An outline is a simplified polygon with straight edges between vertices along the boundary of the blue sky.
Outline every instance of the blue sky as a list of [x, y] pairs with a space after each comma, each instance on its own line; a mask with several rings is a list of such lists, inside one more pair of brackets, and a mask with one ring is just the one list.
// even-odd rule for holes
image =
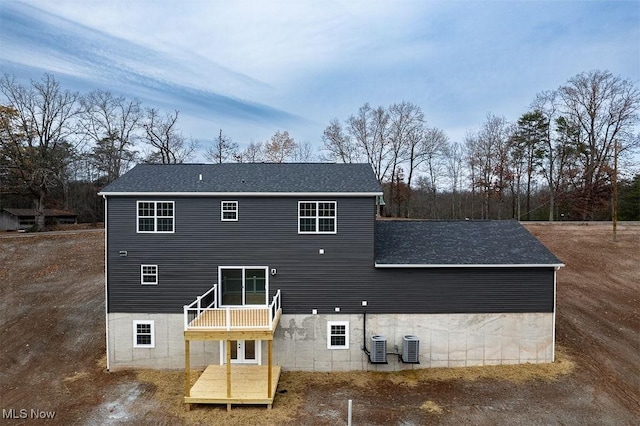
[[180, 127], [185, 135], [207, 143], [221, 130], [241, 145], [266, 140], [277, 130], [288, 130], [297, 141], [308, 141], [320, 149], [322, 132], [332, 118], [345, 119], [366, 102], [384, 106], [405, 100], [421, 106], [430, 125], [443, 129], [452, 140], [462, 141], [466, 131], [478, 128], [489, 112], [514, 121], [525, 111], [537, 92], [554, 89], [578, 73], [595, 69], [607, 70], [637, 83], [640, 79], [640, 1], [528, 1], [524, 2], [472, 1], [467, 2], [409, 1], [141, 1], [95, 0], [19, 2], [0, 0], [0, 71], [11, 73], [24, 82], [50, 71], [69, 89], [85, 92], [97, 88], [140, 99], [145, 106], [180, 111]]

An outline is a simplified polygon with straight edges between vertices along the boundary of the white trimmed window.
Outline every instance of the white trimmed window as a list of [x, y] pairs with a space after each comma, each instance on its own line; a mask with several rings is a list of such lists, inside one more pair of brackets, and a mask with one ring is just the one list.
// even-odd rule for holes
[[337, 231], [337, 201], [298, 201], [298, 232], [301, 234], [335, 234]]
[[327, 321], [327, 349], [349, 349], [349, 321]]
[[137, 201], [137, 233], [174, 233], [174, 201]]
[[144, 321], [133, 321], [133, 346], [136, 348], [155, 348], [154, 327], [154, 320], [146, 320]]
[[154, 285], [158, 284], [158, 265], [141, 265], [141, 284], [146, 285]]
[[221, 201], [221, 221], [238, 221], [238, 201]]

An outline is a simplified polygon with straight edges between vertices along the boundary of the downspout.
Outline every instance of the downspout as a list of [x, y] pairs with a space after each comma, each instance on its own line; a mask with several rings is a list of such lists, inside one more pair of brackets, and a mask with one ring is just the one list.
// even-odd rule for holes
[[108, 288], [107, 290], [108, 282], [108, 258], [107, 254], [108, 252], [107, 239], [108, 231], [107, 233], [108, 221], [108, 204], [106, 195], [103, 195], [105, 208], [104, 236], [104, 251], [105, 273], [105, 319], [106, 359], [106, 370], [109, 371], [110, 369], [109, 344], [109, 329], [108, 306]]
[[363, 312], [363, 343], [362, 350], [366, 353], [369, 358], [370, 354], [370, 353], [366, 346], [367, 339], [366, 330], [366, 308]]

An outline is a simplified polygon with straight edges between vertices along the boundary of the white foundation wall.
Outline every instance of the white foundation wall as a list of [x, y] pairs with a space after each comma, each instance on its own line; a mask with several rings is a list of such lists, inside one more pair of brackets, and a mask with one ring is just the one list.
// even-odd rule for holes
[[[274, 336], [273, 348], [274, 364], [282, 366], [284, 370], [313, 371], [333, 371], [366, 370], [389, 371], [418, 368], [449, 367], [553, 362], [554, 353], [553, 313], [508, 313], [504, 314], [367, 314], [366, 319], [366, 347], [371, 350], [371, 335], [383, 335], [387, 342], [388, 364], [371, 364], [367, 355], [362, 349], [364, 341], [363, 314], [297, 315], [283, 314]], [[113, 313], [108, 315], [109, 329], [109, 361], [111, 369], [130, 367], [149, 368], [184, 368], [183, 314], [123, 314]], [[220, 345], [218, 341], [191, 341], [191, 367], [197, 368], [220, 363]], [[327, 349], [327, 321], [349, 321], [349, 349]], [[154, 320], [155, 348], [133, 348], [133, 324], [133, 320]], [[415, 335], [419, 340], [419, 364], [404, 364], [399, 359], [405, 335]], [[262, 363], [267, 364], [266, 342], [262, 342]]]
[[[150, 314], [110, 313], [107, 317], [108, 322], [109, 370], [130, 367], [164, 369], [184, 369], [185, 363], [184, 314]], [[219, 341], [190, 341], [191, 368], [201, 368], [211, 364], [219, 364]], [[133, 321], [154, 321], [154, 332], [155, 348], [135, 348], [133, 344]]]
[[[383, 335], [387, 341], [387, 354], [387, 364], [371, 364], [367, 355], [362, 351], [364, 326], [363, 315], [282, 315], [274, 340], [275, 363], [289, 370], [318, 371], [372, 370], [389, 371], [418, 368], [472, 366], [529, 363], [542, 363], [553, 362], [553, 313], [529, 313], [509, 314], [370, 314], [366, 315], [366, 346], [371, 351], [371, 335]], [[327, 349], [327, 321], [349, 321], [350, 344], [348, 349]], [[419, 364], [404, 364], [399, 359], [405, 335], [415, 335], [419, 340]]]

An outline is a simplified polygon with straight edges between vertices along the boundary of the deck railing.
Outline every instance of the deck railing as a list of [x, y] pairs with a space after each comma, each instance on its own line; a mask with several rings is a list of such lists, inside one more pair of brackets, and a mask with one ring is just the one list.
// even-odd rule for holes
[[281, 302], [280, 289], [276, 293], [270, 305], [260, 306], [219, 306], [217, 295], [217, 284], [213, 287], [202, 295], [197, 297], [195, 301], [188, 305], [184, 305], [184, 330], [195, 330], [204, 329], [219, 330], [254, 329], [273, 330], [275, 318], [281, 309]]

